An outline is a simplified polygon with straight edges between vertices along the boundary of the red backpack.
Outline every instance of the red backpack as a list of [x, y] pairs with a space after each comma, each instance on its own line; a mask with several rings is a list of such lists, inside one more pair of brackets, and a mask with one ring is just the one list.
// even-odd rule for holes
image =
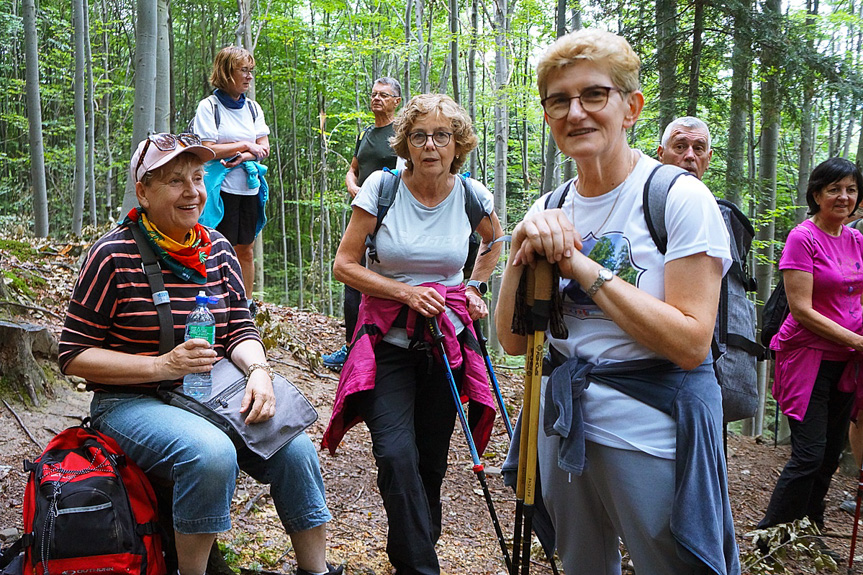
[[30, 472], [23, 505], [24, 527], [24, 575], [59, 575], [65, 573], [109, 575], [166, 575], [166, 569], [157, 517], [157, 503], [152, 487], [142, 470], [125, 455], [114, 440], [89, 427], [78, 426], [67, 429], [54, 437], [36, 462], [25, 462], [25, 470]]

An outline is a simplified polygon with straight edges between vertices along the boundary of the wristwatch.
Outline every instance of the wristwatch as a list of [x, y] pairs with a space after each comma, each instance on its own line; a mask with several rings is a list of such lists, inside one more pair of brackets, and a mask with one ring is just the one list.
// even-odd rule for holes
[[478, 291], [481, 296], [485, 295], [488, 289], [487, 283], [475, 280], [469, 280], [466, 284], [467, 287], [473, 287]]
[[602, 266], [598, 272], [598, 276], [596, 280], [587, 291], [586, 293], [588, 297], [593, 298], [603, 284], [613, 279], [614, 275], [612, 271]]

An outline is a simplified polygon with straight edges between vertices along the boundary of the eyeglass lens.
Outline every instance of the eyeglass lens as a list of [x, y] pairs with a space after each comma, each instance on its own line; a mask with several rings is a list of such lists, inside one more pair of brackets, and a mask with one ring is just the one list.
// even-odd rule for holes
[[370, 97], [372, 99], [379, 97], [385, 100], [391, 98], [393, 98], [398, 97], [392, 94], [384, 92], [371, 92]]

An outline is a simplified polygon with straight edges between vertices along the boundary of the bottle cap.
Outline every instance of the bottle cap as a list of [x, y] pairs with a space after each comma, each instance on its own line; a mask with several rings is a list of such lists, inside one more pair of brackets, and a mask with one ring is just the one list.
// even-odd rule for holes
[[209, 298], [203, 290], [201, 290], [196, 297], [196, 304], [199, 305], [204, 305], [209, 303]]

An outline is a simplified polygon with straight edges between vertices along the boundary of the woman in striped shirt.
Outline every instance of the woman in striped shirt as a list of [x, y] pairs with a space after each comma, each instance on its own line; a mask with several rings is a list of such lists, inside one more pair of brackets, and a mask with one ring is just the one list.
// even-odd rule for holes
[[[203, 163], [215, 155], [192, 134], [156, 134], [140, 143], [129, 165], [140, 207], [133, 209], [123, 223], [96, 242], [83, 265], [70, 302], [60, 344], [60, 365], [64, 373], [85, 378], [94, 393], [90, 411], [94, 427], [117, 440], [123, 450], [151, 476], [173, 484], [173, 517], [179, 568], [181, 575], [203, 575], [216, 533], [230, 529], [230, 505], [239, 469], [270, 485], [273, 501], [296, 552], [299, 575], [342, 573], [325, 562], [326, 524], [331, 518], [324, 499], [324, 487], [315, 450], [307, 435], [301, 434], [266, 461], [245, 449], [237, 450], [227, 435], [201, 417], [162, 402], [153, 392], [160, 383], [171, 382], [178, 386], [186, 373], [210, 371], [218, 359], [227, 357], [248, 375], [243, 407], [247, 425], [270, 419], [277, 408], [264, 348], [249, 314], [239, 264], [230, 243], [218, 232], [197, 223], [206, 200]], [[170, 352], [159, 356], [159, 319], [132, 230], [133, 225], [140, 227], [159, 261], [166, 290], [170, 296], [176, 345]], [[218, 299], [210, 308], [217, 321], [214, 346], [200, 338], [183, 341], [186, 317], [193, 308], [199, 290]]]

